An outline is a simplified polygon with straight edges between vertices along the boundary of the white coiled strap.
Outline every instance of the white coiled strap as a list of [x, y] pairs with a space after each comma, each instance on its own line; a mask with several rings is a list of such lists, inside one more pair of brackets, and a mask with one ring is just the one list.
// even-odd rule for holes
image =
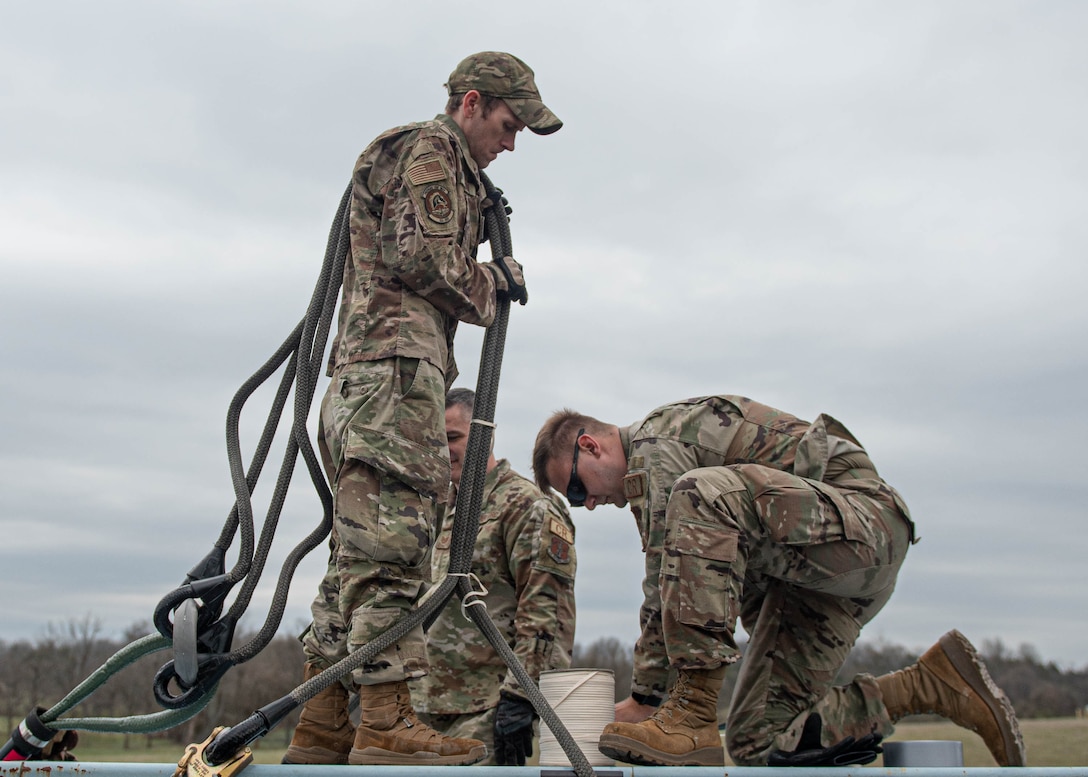
[[[603, 727], [614, 720], [615, 686], [614, 674], [611, 670], [595, 669], [573, 669], [541, 672], [539, 685], [541, 691], [591, 765], [612, 765], [613, 761], [602, 754], [596, 747]], [[539, 744], [539, 764], [550, 766], [570, 766], [569, 759], [546, 724], [541, 724]]]

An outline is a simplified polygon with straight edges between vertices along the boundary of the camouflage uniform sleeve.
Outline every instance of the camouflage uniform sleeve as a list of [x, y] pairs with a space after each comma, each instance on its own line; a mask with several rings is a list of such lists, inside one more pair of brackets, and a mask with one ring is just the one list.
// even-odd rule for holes
[[706, 408], [685, 406], [659, 412], [645, 420], [639, 430], [632, 432], [632, 447], [625, 487], [631, 509], [638, 525], [645, 555], [645, 575], [642, 586], [644, 599], [640, 611], [640, 636], [635, 646], [633, 661], [632, 691], [647, 696], [665, 697], [667, 688], [668, 660], [662, 628], [659, 575], [661, 570], [666, 522], [666, 509], [673, 485], [683, 474], [699, 467], [723, 465], [726, 461], [723, 452], [728, 446], [728, 434], [714, 421], [717, 438], [712, 441], [691, 437]]
[[[533, 501], [528, 511], [517, 521], [507, 522], [505, 533], [511, 576], [515, 583], [517, 606], [514, 624], [514, 652], [531, 677], [538, 682], [541, 671], [569, 668], [573, 649], [576, 616], [574, 586], [576, 559], [574, 544], [574, 527], [565, 505], [556, 498], [541, 496]], [[519, 696], [525, 696], [512, 672], [508, 669], [501, 689]]]
[[467, 180], [460, 152], [449, 139], [437, 133], [422, 133], [413, 145], [403, 153], [385, 189], [380, 239], [383, 264], [416, 294], [426, 299], [439, 311], [468, 323], [486, 326], [492, 322], [496, 309], [495, 276], [475, 259], [475, 248], [479, 244], [481, 227], [478, 185]]

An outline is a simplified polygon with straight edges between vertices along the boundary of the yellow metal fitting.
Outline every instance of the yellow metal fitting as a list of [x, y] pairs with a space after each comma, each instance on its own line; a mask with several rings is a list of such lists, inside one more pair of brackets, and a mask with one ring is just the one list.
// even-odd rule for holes
[[214, 729], [210, 736], [201, 743], [188, 745], [183, 756], [178, 762], [174, 777], [233, 777], [240, 772], [254, 760], [250, 748], [246, 747], [234, 755], [229, 761], [213, 766], [208, 764], [204, 759], [205, 750], [218, 734], [227, 728], [221, 726]]

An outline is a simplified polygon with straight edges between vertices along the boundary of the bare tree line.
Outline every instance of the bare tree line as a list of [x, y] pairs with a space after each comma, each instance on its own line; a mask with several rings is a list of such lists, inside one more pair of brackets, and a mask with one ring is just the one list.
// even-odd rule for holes
[[[36, 706], [48, 708], [65, 698], [79, 683], [123, 647], [153, 632], [150, 624], [135, 624], [118, 640], [102, 637], [99, 622], [89, 617], [60, 627], [50, 626], [42, 637], [31, 641], [0, 642], [0, 714], [6, 722], [5, 732], [9, 732]], [[259, 708], [283, 696], [302, 682], [302, 647], [295, 636], [282, 632], [256, 657], [227, 671], [209, 705], [185, 723], [154, 735], [124, 735], [126, 748], [160, 737], [182, 744], [203, 740], [215, 726], [236, 724]], [[173, 657], [168, 650], [143, 657], [123, 670], [61, 717], [126, 717], [163, 711], [152, 693], [153, 680], [159, 668]], [[269, 735], [272, 740], [281, 736], [286, 747], [297, 720], [297, 710]], [[239, 632], [234, 639], [241, 644], [252, 636]]]
[[[34, 641], [0, 641], [0, 713], [9, 733], [33, 707], [52, 707], [119, 649], [152, 632], [150, 625], [134, 624], [120, 640], [103, 637], [99, 621], [89, 617], [50, 627]], [[226, 672], [210, 705], [186, 723], [155, 735], [124, 735], [124, 747], [140, 747], [158, 736], [181, 744], [204, 739], [216, 725], [234, 725], [267, 704], [286, 695], [300, 683], [303, 657], [300, 643], [293, 634], [281, 633], [257, 657]], [[1033, 647], [1025, 645], [1014, 652], [998, 641], [984, 642], [979, 648], [996, 682], [1007, 692], [1021, 718], [1069, 717], [1088, 706], [1088, 667], [1078, 671], [1065, 670], [1041, 659]], [[171, 656], [168, 650], [144, 657], [121, 672], [69, 712], [64, 717], [124, 717], [162, 711], [151, 692], [154, 675]], [[631, 671], [631, 646], [614, 638], [603, 638], [589, 645], [574, 647], [574, 666], [610, 669], [615, 673], [617, 700], [629, 695]], [[845, 681], [858, 672], [879, 674], [908, 666], [918, 658], [915, 650], [882, 642], [862, 642], [854, 649], [838, 680]], [[271, 742], [288, 743], [298, 716], [296, 710], [266, 737]], [[721, 704], [727, 705], [739, 666], [727, 673]], [[248, 636], [240, 633], [235, 639], [239, 644]]]
[[[1021, 718], [1072, 717], [1088, 708], [1088, 665], [1077, 671], [1063, 670], [1052, 662], [1045, 662], [1031, 645], [1023, 645], [1015, 653], [998, 640], [983, 642], [978, 648], [995, 682], [1006, 692]], [[845, 683], [859, 673], [878, 675], [904, 668], [914, 663], [919, 656], [917, 650], [880, 641], [870, 642], [862, 641], [856, 645], [836, 679], [836, 683]], [[629, 696], [632, 665], [631, 646], [615, 638], [603, 638], [586, 647], [575, 645], [573, 666], [612, 669], [615, 674], [617, 700]], [[722, 711], [728, 706], [740, 667], [738, 662], [727, 672], [719, 702]]]

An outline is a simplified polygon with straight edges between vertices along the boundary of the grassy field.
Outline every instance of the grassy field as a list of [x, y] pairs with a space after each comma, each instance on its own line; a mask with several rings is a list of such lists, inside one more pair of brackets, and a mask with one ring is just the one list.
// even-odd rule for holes
[[[1088, 766], [1088, 719], [1024, 720], [1021, 725], [1028, 753], [1028, 767], [1059, 766]], [[183, 755], [184, 747], [157, 741], [148, 749], [142, 737], [133, 737], [134, 745], [128, 749], [123, 749], [121, 736], [83, 732], [74, 754], [82, 761], [105, 762], [175, 762]], [[990, 767], [995, 765], [980, 738], [973, 733], [946, 722], [916, 722], [906, 721], [899, 724], [892, 740], [960, 740], [963, 744], [965, 767]], [[257, 741], [252, 748], [256, 763], [278, 763], [285, 749], [279, 732], [273, 732], [270, 739]], [[873, 765], [881, 766], [879, 758]]]
[[[1032, 767], [1061, 766], [1088, 766], [1088, 719], [1063, 718], [1042, 720], [1021, 720], [1021, 728], [1027, 750], [1027, 766]], [[899, 724], [891, 740], [959, 740], [963, 743], [964, 765], [968, 767], [994, 766], [995, 762], [979, 736], [945, 721], [931, 723], [904, 721]]]

